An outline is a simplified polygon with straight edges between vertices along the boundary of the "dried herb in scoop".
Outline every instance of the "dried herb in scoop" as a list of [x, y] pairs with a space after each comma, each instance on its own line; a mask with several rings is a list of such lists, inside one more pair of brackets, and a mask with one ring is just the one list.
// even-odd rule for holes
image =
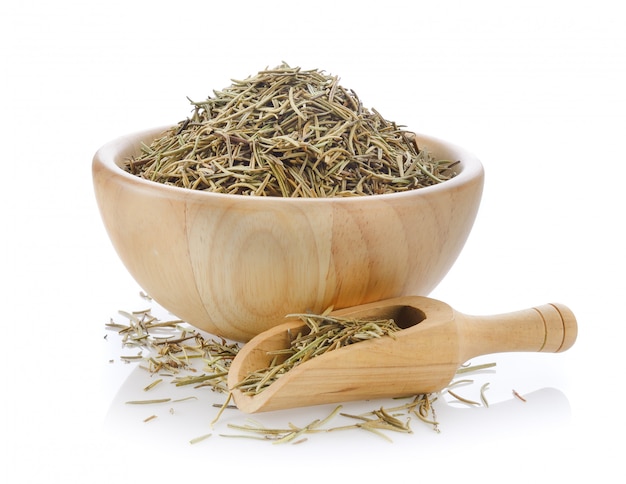
[[288, 348], [271, 352], [274, 357], [269, 366], [249, 374], [236, 386], [239, 390], [248, 395], [258, 394], [289, 371], [310, 359], [340, 348], [363, 341], [388, 336], [392, 337], [400, 328], [393, 319], [382, 319], [370, 320], [348, 319], [321, 315], [303, 314], [298, 316], [306, 325], [306, 331], [295, 335], [291, 335], [291, 342]]
[[428, 152], [417, 145], [414, 135], [382, 117], [377, 111], [365, 109], [356, 94], [340, 85], [338, 78], [317, 70], [304, 70], [283, 64], [276, 68], [265, 70], [244, 80], [234, 80], [232, 85], [199, 102], [192, 101], [193, 111], [191, 116], [165, 132], [150, 144], [143, 146], [141, 154], [126, 161], [126, 168], [130, 173], [156, 182], [185, 188], [229, 194], [286, 197], [341, 197], [402, 192], [440, 183], [453, 177], [456, 160], [437, 160]]

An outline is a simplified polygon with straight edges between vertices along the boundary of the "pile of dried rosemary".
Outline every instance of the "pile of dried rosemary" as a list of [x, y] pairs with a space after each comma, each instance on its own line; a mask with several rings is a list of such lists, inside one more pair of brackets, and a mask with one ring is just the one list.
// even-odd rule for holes
[[418, 147], [413, 134], [386, 120], [377, 111], [365, 109], [356, 94], [340, 85], [336, 76], [327, 75], [318, 70], [304, 70], [283, 64], [242, 80], [232, 80], [233, 84], [201, 102], [191, 101], [194, 109], [191, 116], [170, 129], [149, 145], [144, 145], [141, 154], [126, 161], [126, 168], [130, 173], [156, 182], [185, 188], [230, 194], [289, 197], [339, 197], [395, 193], [437, 184], [453, 177], [456, 160], [437, 160], [427, 151]]

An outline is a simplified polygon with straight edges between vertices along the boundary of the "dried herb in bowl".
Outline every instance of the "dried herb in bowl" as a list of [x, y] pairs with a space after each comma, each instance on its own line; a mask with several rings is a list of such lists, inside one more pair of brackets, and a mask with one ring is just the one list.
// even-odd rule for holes
[[328, 75], [318, 70], [304, 70], [283, 64], [273, 69], [268, 69], [244, 80], [234, 80], [231, 86], [219, 91], [205, 101], [194, 102], [192, 115], [167, 131], [149, 145], [144, 145], [141, 154], [126, 161], [126, 168], [130, 173], [156, 182], [185, 188], [230, 194], [287, 197], [342, 197], [402, 192], [440, 183], [453, 177], [456, 160], [437, 160], [427, 151], [418, 146], [412, 133], [385, 119], [375, 110], [367, 110], [354, 92], [341, 86], [337, 77]]

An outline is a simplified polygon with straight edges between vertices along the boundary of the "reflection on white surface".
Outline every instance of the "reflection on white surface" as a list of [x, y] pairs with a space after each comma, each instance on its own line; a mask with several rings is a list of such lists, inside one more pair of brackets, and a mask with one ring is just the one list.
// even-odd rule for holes
[[[291, 423], [301, 427], [330, 414], [337, 405], [332, 404], [248, 415], [236, 409], [227, 408], [215, 424], [211, 425], [226, 397], [207, 388], [178, 387], [168, 382], [163, 382], [147, 392], [142, 390], [156, 378], [137, 366], [129, 375], [120, 388], [111, 405], [105, 420], [106, 431], [112, 439], [149, 447], [156, 450], [162, 447], [222, 452], [229, 449], [235, 452], [248, 451], [259, 452], [273, 446], [271, 442], [237, 438], [225, 438], [223, 434], [243, 436], [243, 432], [229, 428], [229, 424], [242, 425], [252, 420], [269, 428], [285, 428]], [[525, 402], [513, 396], [509, 389], [509, 398], [478, 407], [461, 403], [447, 394], [439, 395], [434, 404], [437, 419], [440, 424], [438, 432], [414, 416], [410, 423], [413, 433], [385, 432], [398, 447], [417, 446], [431, 453], [466, 447], [476, 447], [499, 439], [522, 438], [534, 433], [539, 434], [559, 428], [571, 420], [571, 411], [567, 397], [560, 390], [553, 388], [542, 388], [523, 395]], [[385, 448], [389, 443], [381, 437], [362, 430], [353, 430], [308, 434], [306, 442], [295, 447], [344, 450], [347, 443], [355, 453], [360, 448]], [[354, 415], [360, 414], [384, 407], [389, 408], [408, 402], [404, 400], [382, 400], [344, 403], [341, 411]], [[473, 384], [455, 389], [456, 393], [475, 400], [479, 397], [479, 389], [483, 382], [493, 381], [497, 372], [484, 372], [476, 375]], [[324, 428], [353, 424], [354, 420], [337, 415]], [[171, 399], [167, 402], [151, 404], [130, 404], [126, 402], [147, 399]], [[190, 440], [209, 433], [212, 437], [191, 445]], [[279, 447], [294, 447], [288, 444]]]
[[[460, 402], [445, 392], [437, 396], [434, 406], [439, 432], [413, 415], [410, 421], [412, 433], [384, 432], [392, 442], [364, 430], [355, 429], [307, 434], [301, 444], [274, 445], [272, 441], [242, 438], [245, 432], [229, 427], [253, 422], [271, 429], [285, 428], [292, 424], [300, 428], [328, 416], [338, 405], [332, 404], [248, 415], [235, 408], [226, 410], [212, 426], [227, 395], [206, 388], [176, 387], [168, 377], [148, 391], [143, 390], [161, 376], [150, 373], [135, 363], [122, 363], [119, 356], [132, 354], [134, 350], [121, 347], [119, 335], [109, 331], [104, 344], [104, 386], [109, 389], [109, 405], [104, 418], [103, 445], [116, 455], [118, 469], [131, 468], [139, 461], [159, 466], [162, 462], [196, 462], [214, 466], [210, 472], [226, 477], [243, 466], [247, 469], [280, 468], [280, 474], [268, 470], [255, 477], [255, 482], [275, 481], [277, 475], [288, 472], [301, 473], [315, 462], [323, 463], [322, 468], [332, 468], [333, 477], [352, 479], [358, 476], [389, 478], [415, 468], [421, 477], [438, 476], [442, 470], [448, 475], [463, 478], [485, 466], [491, 469], [516, 469], [517, 476], [530, 478], [530, 468], [519, 468], [520, 456], [533, 456], [535, 468], [550, 460], [551, 451], [545, 453], [544, 448], [564, 450], [573, 419], [562, 369], [563, 355], [524, 353], [489, 355], [474, 359], [470, 364], [496, 363], [495, 368], [467, 373], [456, 380], [472, 380], [454, 387], [454, 392], [465, 398], [480, 402], [480, 388], [489, 382], [485, 395], [490, 406], [473, 406]], [[342, 412], [354, 415], [401, 406], [409, 400], [386, 399], [343, 403]], [[322, 428], [333, 428], [356, 423], [353, 419], [338, 414]], [[176, 466], [168, 465], [156, 473], [166, 473], [175, 479], [179, 475]], [[127, 401], [169, 399], [165, 403], [138, 405]], [[154, 303], [153, 314], [164, 319], [168, 316]], [[192, 440], [208, 434], [209, 438], [192, 444]], [[200, 361], [192, 363], [198, 371], [204, 370]], [[525, 398], [525, 402], [513, 396], [513, 389]]]
[[[108, 352], [105, 365], [105, 378], [114, 394], [105, 419], [105, 430], [113, 440], [154, 449], [198, 449], [235, 455], [245, 449], [257, 453], [270, 447], [294, 447], [290, 444], [275, 446], [271, 442], [239, 438], [227, 438], [222, 435], [245, 435], [243, 431], [230, 428], [228, 424], [243, 425], [251, 420], [268, 428], [288, 428], [289, 424], [302, 427], [329, 415], [338, 405], [332, 404], [247, 415], [235, 408], [227, 408], [212, 426], [227, 396], [208, 387], [175, 386], [173, 377], [150, 373], [140, 362], [122, 363], [120, 356], [137, 354], [141, 349], [124, 347], [119, 333], [108, 331], [105, 346]], [[495, 367], [467, 373], [455, 379], [454, 393], [474, 402], [481, 402], [480, 388], [487, 383], [488, 387], [484, 394], [489, 406], [464, 404], [446, 392], [438, 395], [433, 405], [439, 426], [437, 431], [414, 415], [409, 423], [413, 433], [384, 432], [393, 442], [395, 450], [420, 446], [422, 455], [435, 455], [455, 449], [472, 448], [499, 440], [514, 439], [551, 432], [570, 421], [571, 411], [568, 399], [562, 391], [552, 387], [559, 379], [557, 363], [562, 355], [510, 353], [486, 356], [474, 359], [470, 364], [495, 363]], [[359, 448], [385, 448], [390, 444], [384, 438], [360, 429], [306, 434], [306, 441], [296, 447], [346, 452], [346, 447], [357, 453]], [[342, 403], [342, 412], [358, 415], [382, 408], [389, 409], [410, 402], [404, 398]], [[337, 414], [324, 428], [333, 428], [354, 424], [355, 420]], [[152, 300], [151, 313], [163, 321], [171, 315]], [[204, 370], [202, 361], [188, 360], [199, 376]], [[130, 404], [126, 402], [167, 399], [164, 403]], [[210, 438], [191, 445], [190, 440], [211, 433]], [[513, 389], [522, 394], [525, 401], [513, 396]], [[156, 379], [162, 379], [161, 383], [146, 390]], [[208, 341], [213, 336], [202, 333]], [[188, 370], [177, 376], [189, 375]]]

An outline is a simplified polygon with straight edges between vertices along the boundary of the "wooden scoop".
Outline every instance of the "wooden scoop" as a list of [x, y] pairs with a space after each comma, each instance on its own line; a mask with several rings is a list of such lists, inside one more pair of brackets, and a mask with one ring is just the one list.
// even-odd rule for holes
[[256, 336], [243, 347], [233, 361], [228, 376], [228, 383], [238, 408], [247, 413], [356, 400], [405, 396], [441, 391], [448, 385], [461, 365], [473, 357], [500, 352], [563, 352], [574, 344], [577, 334], [577, 324], [573, 313], [565, 306], [558, 304], [548, 304], [507, 314], [491, 316], [471, 316], [460, 313], [444, 303], [430, 298], [413, 296], [390, 299], [336, 311], [331, 315], [358, 319], [379, 318], [393, 318], [402, 329], [393, 336], [367, 340], [325, 353], [295, 367], [258, 394], [248, 396], [234, 387], [250, 373], [266, 368], [272, 359], [268, 352], [289, 347], [289, 332], [294, 335], [307, 325], [299, 319], [288, 321]]

